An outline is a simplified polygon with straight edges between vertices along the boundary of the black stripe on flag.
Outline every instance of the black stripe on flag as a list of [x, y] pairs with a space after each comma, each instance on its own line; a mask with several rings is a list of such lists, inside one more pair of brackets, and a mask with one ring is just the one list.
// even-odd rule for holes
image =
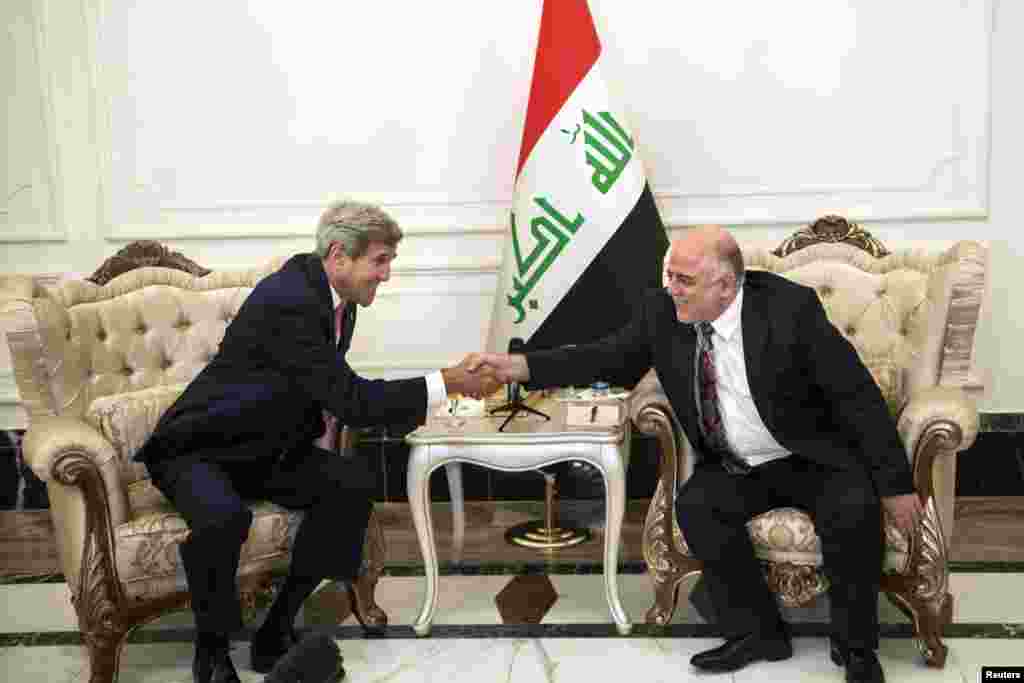
[[636, 204], [613, 235], [527, 342], [525, 350], [538, 350], [572, 344], [582, 344], [602, 338], [622, 327], [630, 320], [645, 290], [662, 285], [662, 262], [668, 246], [668, 239], [649, 186], [646, 182], [644, 188]]

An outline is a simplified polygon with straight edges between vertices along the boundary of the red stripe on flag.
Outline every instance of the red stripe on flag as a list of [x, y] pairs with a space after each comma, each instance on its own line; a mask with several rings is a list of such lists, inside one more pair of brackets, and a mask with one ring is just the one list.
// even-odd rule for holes
[[586, 0], [544, 0], [536, 55], [521, 147], [516, 174], [517, 179], [525, 162], [542, 133], [598, 58], [601, 46]]

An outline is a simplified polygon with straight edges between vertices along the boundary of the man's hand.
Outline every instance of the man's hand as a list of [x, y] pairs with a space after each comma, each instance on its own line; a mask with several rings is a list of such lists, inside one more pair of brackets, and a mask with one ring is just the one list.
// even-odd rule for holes
[[892, 522], [908, 537], [913, 535], [923, 513], [919, 498], [915, 492], [909, 494], [897, 495], [882, 498], [882, 503]]
[[463, 361], [470, 373], [491, 372], [500, 381], [504, 383], [521, 382], [526, 382], [531, 378], [525, 355], [519, 354], [491, 353], [472, 353]]
[[470, 369], [470, 363], [471, 355], [454, 367], [441, 370], [446, 389], [449, 394], [460, 394], [477, 399], [482, 399], [492, 394], [500, 388], [502, 384], [489, 369], [477, 367]]

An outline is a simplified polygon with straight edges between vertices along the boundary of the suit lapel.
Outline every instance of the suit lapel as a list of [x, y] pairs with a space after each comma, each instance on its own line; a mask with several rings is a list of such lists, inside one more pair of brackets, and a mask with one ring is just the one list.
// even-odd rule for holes
[[699, 438], [700, 432], [695, 393], [695, 368], [696, 334], [692, 325], [678, 321], [673, 308], [671, 314], [674, 327], [673, 360], [672, 365], [677, 375], [680, 379], [680, 390], [688, 399], [681, 402], [685, 409], [681, 415], [677, 409], [677, 416], [680, 420], [684, 430], [691, 439]]
[[349, 349], [354, 331], [356, 316], [356, 311], [357, 305], [353, 302], [347, 303], [343, 314], [341, 334], [337, 346], [338, 350], [345, 351]]
[[771, 418], [771, 413], [765, 409], [770, 408], [769, 398], [773, 388], [765, 386], [766, 364], [773, 361], [766, 356], [769, 339], [769, 319], [763, 312], [758, 288], [749, 286], [749, 281], [745, 286], [743, 306], [741, 312], [741, 318], [744, 352], [748, 383], [756, 406], [766, 424]]
[[318, 308], [321, 325], [325, 338], [334, 342], [334, 318], [333, 301], [330, 291], [330, 286], [321, 259], [314, 254], [307, 254], [305, 266], [307, 278], [311, 288], [316, 294], [318, 302]]

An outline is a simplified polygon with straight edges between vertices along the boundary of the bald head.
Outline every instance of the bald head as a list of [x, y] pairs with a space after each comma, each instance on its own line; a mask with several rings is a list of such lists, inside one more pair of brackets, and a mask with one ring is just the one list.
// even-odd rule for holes
[[716, 319], [735, 298], [743, 279], [744, 266], [741, 251], [733, 236], [719, 225], [702, 225], [687, 230], [683, 236], [673, 241], [665, 259], [665, 283], [676, 304], [678, 319], [691, 322]]
[[742, 277], [743, 267], [742, 256], [735, 238], [723, 227], [716, 225], [701, 225], [690, 229], [680, 238], [673, 240], [668, 257], [670, 260], [674, 255], [679, 258], [701, 261], [707, 267], [718, 268], [731, 273], [737, 280]]

